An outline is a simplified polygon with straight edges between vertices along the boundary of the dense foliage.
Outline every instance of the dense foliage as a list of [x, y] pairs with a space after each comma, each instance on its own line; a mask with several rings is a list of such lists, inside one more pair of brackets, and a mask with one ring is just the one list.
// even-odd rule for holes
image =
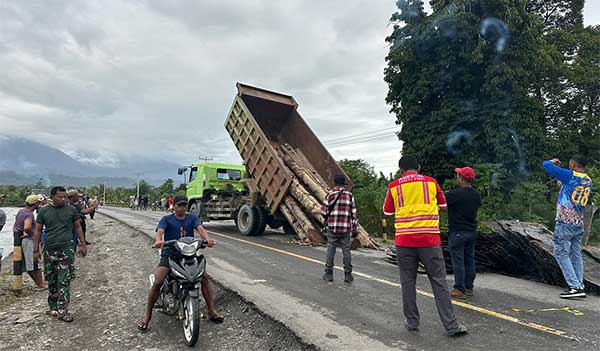
[[[541, 167], [542, 160], [557, 157], [567, 162], [573, 154], [582, 154], [590, 160], [590, 171], [598, 190], [600, 163], [600, 33], [600, 26], [583, 26], [583, 0], [431, 0], [433, 13], [424, 13], [422, 0], [398, 0], [398, 11], [390, 17], [395, 29], [387, 39], [390, 47], [384, 76], [389, 88], [387, 101], [396, 117], [396, 124], [403, 126], [399, 135], [403, 154], [417, 154], [422, 164], [424, 173], [434, 176], [447, 188], [451, 186], [454, 167], [468, 165], [473, 166], [479, 174], [476, 185], [484, 195], [484, 205], [481, 211], [481, 219], [517, 219], [541, 222], [552, 227], [557, 183], [544, 173]], [[600, 237], [600, 227], [597, 219], [593, 230]], [[599, 192], [595, 191], [594, 202], [600, 204]]]

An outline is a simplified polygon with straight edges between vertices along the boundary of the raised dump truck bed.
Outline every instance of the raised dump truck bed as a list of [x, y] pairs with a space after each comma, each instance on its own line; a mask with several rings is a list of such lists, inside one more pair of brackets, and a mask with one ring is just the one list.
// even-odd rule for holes
[[[247, 183], [250, 191], [258, 194], [273, 215], [282, 214], [300, 237], [314, 243], [322, 242], [319, 232], [323, 224], [318, 208], [327, 190], [333, 186], [332, 179], [335, 174], [345, 174], [334, 159], [297, 111], [298, 105], [292, 96], [282, 94], [238, 83], [236, 87], [238, 91], [226, 121], [225, 126], [246, 165], [249, 174]], [[359, 235], [359, 242], [364, 246], [375, 246], [362, 228]]]

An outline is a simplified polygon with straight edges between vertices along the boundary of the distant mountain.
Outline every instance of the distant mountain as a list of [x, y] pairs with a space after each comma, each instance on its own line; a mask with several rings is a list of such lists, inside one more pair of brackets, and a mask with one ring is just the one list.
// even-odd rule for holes
[[[178, 180], [177, 169], [180, 165], [172, 162], [138, 157], [114, 156], [107, 160], [95, 155], [79, 153], [75, 155], [77, 159], [56, 148], [23, 138], [0, 135], [0, 184], [30, 184], [35, 183], [41, 178], [46, 185], [60, 184], [77, 185], [81, 186], [94, 185], [105, 182], [113, 186], [133, 185], [138, 177], [152, 184], [159, 184], [168, 178]], [[77, 184], [67, 183], [68, 181], [74, 182]]]

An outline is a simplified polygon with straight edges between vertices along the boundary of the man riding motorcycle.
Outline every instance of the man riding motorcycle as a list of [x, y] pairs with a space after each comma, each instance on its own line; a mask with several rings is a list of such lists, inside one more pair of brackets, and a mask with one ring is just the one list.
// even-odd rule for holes
[[[157, 226], [154, 247], [163, 247], [164, 241], [175, 240], [185, 236], [194, 237], [194, 229], [198, 231], [200, 237], [208, 242], [208, 247], [214, 246], [215, 241], [208, 238], [208, 235], [198, 217], [194, 215], [186, 213], [188, 201], [186, 196], [176, 196], [174, 200], [174, 205], [175, 213], [163, 216]], [[174, 255], [174, 250], [164, 247], [161, 251], [160, 261], [155, 273], [155, 280], [149, 292], [146, 312], [142, 321], [137, 324], [140, 331], [146, 331], [152, 316], [154, 305], [158, 297], [162, 285], [170, 270], [169, 263], [169, 257]], [[215, 311], [208, 274], [205, 274], [201, 281], [201, 290], [207, 306], [209, 320], [216, 323], [221, 323], [224, 319], [223, 315]]]

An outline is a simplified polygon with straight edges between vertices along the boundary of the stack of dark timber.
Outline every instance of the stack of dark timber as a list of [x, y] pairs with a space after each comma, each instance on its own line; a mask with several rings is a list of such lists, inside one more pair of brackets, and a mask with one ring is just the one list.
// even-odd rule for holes
[[[313, 167], [302, 152], [286, 143], [282, 144], [271, 143], [283, 161], [285, 165], [295, 176], [290, 186], [288, 193], [278, 208], [299, 237], [301, 241], [310, 244], [319, 245], [324, 244], [326, 240], [321, 233], [325, 221], [321, 213], [321, 205], [326, 195], [330, 190], [326, 182]], [[352, 242], [352, 247], [378, 248], [377, 244], [372, 240], [363, 228], [359, 225], [357, 238]]]
[[[562, 273], [555, 259], [553, 252], [553, 234], [544, 225], [515, 221], [495, 221], [484, 224], [492, 230], [492, 233], [480, 233], [476, 242], [475, 259], [478, 272], [494, 272], [559, 286], [566, 286]], [[584, 281], [587, 292], [600, 295], [600, 250], [591, 247], [583, 249], [584, 269]], [[447, 243], [447, 235], [443, 235], [442, 244], [448, 272], [453, 270]], [[397, 264], [394, 250], [388, 254], [388, 262]]]

